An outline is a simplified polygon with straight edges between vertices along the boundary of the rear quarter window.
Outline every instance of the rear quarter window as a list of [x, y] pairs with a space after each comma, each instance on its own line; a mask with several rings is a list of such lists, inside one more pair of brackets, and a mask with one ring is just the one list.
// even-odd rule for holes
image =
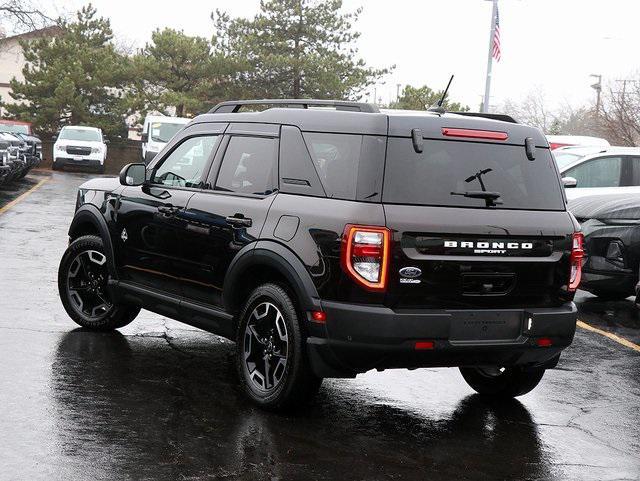
[[535, 161], [528, 160], [524, 146], [461, 141], [425, 140], [423, 152], [417, 154], [413, 148], [411, 138], [389, 138], [385, 171], [383, 202], [405, 204], [462, 207], [486, 207], [486, 201], [453, 194], [484, 190], [476, 176], [479, 172], [486, 191], [499, 192], [502, 204], [491, 208], [534, 210], [564, 210], [565, 206], [557, 172], [550, 151], [545, 148], [537, 148]]
[[382, 171], [384, 163], [385, 145], [385, 137], [364, 135], [305, 132], [303, 136], [321, 182], [328, 197], [337, 199], [379, 202], [381, 198], [382, 186]]

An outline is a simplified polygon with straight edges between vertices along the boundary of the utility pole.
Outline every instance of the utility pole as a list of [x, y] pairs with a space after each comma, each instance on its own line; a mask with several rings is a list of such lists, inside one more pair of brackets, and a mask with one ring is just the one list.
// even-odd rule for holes
[[482, 106], [482, 112], [489, 112], [490, 94], [492, 72], [493, 54], [493, 42], [496, 24], [496, 17], [498, 5], [498, 0], [486, 0], [492, 2], [492, 7], [491, 26], [489, 34], [489, 40], [487, 62], [487, 66], [484, 98]]
[[374, 86], [374, 90], [373, 103], [376, 104], [377, 100], [377, 86]]
[[595, 90], [596, 90], [596, 115], [599, 115], [601, 103], [602, 78], [602, 74], [591, 74], [590, 77], [593, 77], [598, 79], [598, 81], [590, 86]]
[[399, 82], [397, 85], [396, 102], [400, 101], [399, 100], [401, 84]]

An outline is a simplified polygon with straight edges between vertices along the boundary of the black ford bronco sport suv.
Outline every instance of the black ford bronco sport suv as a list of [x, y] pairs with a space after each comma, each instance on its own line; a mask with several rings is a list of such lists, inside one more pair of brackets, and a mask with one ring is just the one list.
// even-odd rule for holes
[[59, 293], [68, 315], [84, 328], [113, 330], [130, 323], [143, 308], [220, 335], [237, 342], [236, 362], [242, 388], [255, 403], [278, 410], [299, 405], [314, 395], [324, 377], [351, 377], [372, 369], [435, 367], [459, 367], [466, 382], [479, 393], [497, 397], [519, 396], [536, 387], [546, 369], [556, 367], [561, 351], [573, 341], [577, 311], [572, 301], [581, 276], [582, 239], [577, 222], [567, 211], [561, 179], [542, 132], [501, 115], [433, 112], [380, 111], [372, 105], [352, 102], [299, 100], [227, 101], [189, 123], [150, 164], [128, 164], [117, 179], [100, 178], [86, 182], [79, 189], [76, 212], [69, 231], [70, 243], [59, 268]]

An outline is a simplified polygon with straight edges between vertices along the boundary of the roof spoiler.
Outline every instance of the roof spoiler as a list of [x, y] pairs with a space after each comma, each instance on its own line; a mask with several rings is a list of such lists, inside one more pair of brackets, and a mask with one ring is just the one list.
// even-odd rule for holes
[[504, 114], [491, 113], [475, 112], [465, 112], [459, 111], [461, 112], [447, 112], [453, 114], [466, 116], [477, 117], [481, 117], [501, 121], [512, 123], [519, 123], [514, 118], [508, 115]]
[[211, 113], [237, 113], [245, 106], [267, 105], [267, 108], [298, 108], [307, 109], [315, 107], [325, 107], [329, 108], [333, 107], [337, 110], [357, 112], [378, 113], [379, 109], [373, 104], [357, 102], [330, 100], [308, 99], [262, 99], [258, 100], [249, 100], [227, 101], [219, 103], [208, 112]]

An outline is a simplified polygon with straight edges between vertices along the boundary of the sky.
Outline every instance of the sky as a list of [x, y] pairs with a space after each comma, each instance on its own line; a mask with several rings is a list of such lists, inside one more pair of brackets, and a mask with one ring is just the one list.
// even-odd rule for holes
[[[498, 106], [508, 99], [517, 101], [534, 92], [541, 92], [550, 108], [561, 109], [568, 105], [577, 106], [593, 101], [596, 92], [589, 86], [596, 81], [589, 74], [601, 74], [605, 84], [640, 73], [640, 28], [640, 0], [499, 0], [502, 54], [501, 62], [494, 62], [491, 105]], [[382, 79], [374, 89], [384, 104], [396, 98], [397, 84], [418, 86], [426, 84], [435, 89], [443, 89], [451, 74], [456, 75], [450, 91], [450, 99], [468, 104], [474, 110], [478, 108], [484, 89], [492, 2], [485, 0], [344, 0], [344, 11], [352, 11], [361, 6], [363, 11], [355, 27], [360, 33], [359, 54], [371, 67], [395, 67], [393, 73]], [[159, 1], [91, 0], [101, 15], [110, 18], [116, 36], [129, 45], [144, 46], [154, 29], [169, 26], [189, 34], [210, 37], [214, 29], [209, 14], [218, 7], [234, 16], [250, 17], [258, 11], [259, 0]], [[84, 0], [58, 0], [55, 10], [71, 12], [88, 3]], [[374, 86], [370, 88], [369, 99], [373, 99]]]

